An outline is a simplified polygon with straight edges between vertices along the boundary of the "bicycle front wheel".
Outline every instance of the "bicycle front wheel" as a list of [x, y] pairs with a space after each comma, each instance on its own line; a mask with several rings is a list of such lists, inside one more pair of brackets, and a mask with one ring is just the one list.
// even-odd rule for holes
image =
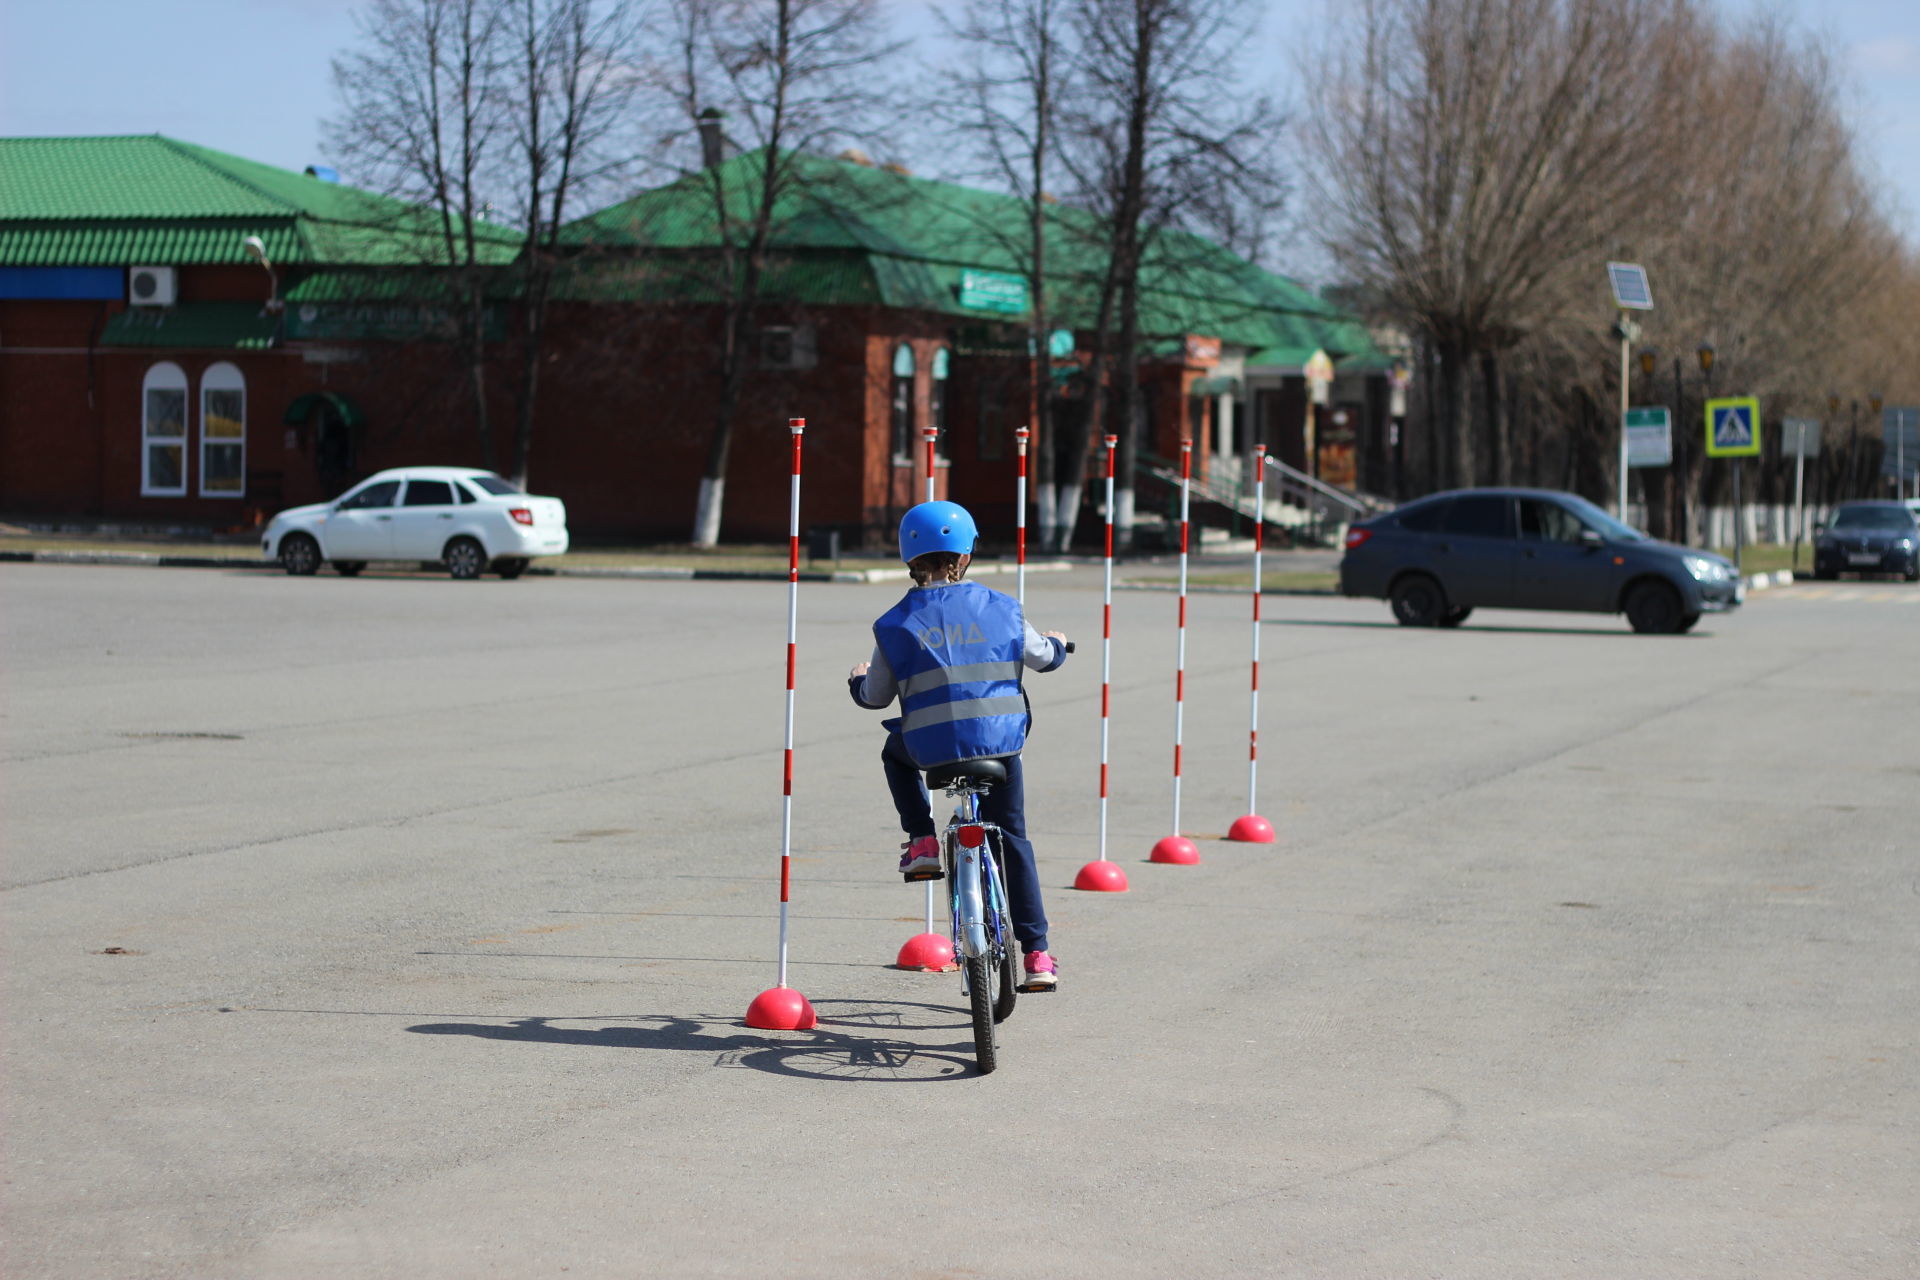
[[1014, 953], [1011, 945], [1003, 945], [998, 951], [996, 970], [997, 985], [993, 1005], [994, 1021], [1003, 1022], [1013, 1013], [1017, 996]]
[[982, 1075], [991, 1073], [997, 1065], [996, 1020], [994, 1014], [994, 995], [992, 985], [997, 969], [989, 956], [983, 955], [965, 961], [964, 970], [969, 997], [977, 1066]]

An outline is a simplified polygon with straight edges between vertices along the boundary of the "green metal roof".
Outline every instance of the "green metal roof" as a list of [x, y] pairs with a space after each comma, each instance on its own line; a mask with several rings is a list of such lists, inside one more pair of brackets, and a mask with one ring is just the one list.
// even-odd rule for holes
[[263, 312], [259, 303], [201, 302], [170, 308], [135, 307], [109, 318], [102, 331], [101, 346], [110, 347], [264, 349], [270, 347], [278, 319]]
[[[783, 152], [790, 176], [776, 200], [771, 250], [777, 263], [763, 295], [769, 300], [823, 305], [869, 303], [976, 318], [1004, 318], [960, 304], [960, 277], [970, 269], [1024, 276], [1027, 206], [1012, 197], [842, 160]], [[1148, 334], [1204, 333], [1250, 348], [1305, 345], [1347, 354], [1374, 352], [1364, 329], [1305, 287], [1269, 272], [1198, 236], [1165, 233], [1153, 242], [1142, 273], [1141, 325]], [[728, 218], [742, 224], [750, 217], [770, 154], [761, 149], [583, 218], [566, 229], [566, 238], [583, 249], [627, 253], [634, 261], [623, 296], [635, 300], [717, 300], [719, 285], [667, 287], [671, 268], [644, 266], [714, 249], [721, 242], [714, 184], [722, 186]], [[1057, 323], [1090, 326], [1105, 262], [1102, 228], [1086, 211], [1050, 204], [1045, 212], [1052, 277], [1049, 306]], [[607, 297], [585, 269], [581, 284], [565, 290], [572, 297]]]
[[[385, 265], [432, 261], [439, 252], [439, 223], [430, 211], [389, 198], [157, 135], [108, 137], [0, 138], [0, 265], [166, 265], [247, 262], [242, 239], [259, 235], [276, 265], [325, 264]], [[507, 228], [479, 227], [488, 261], [509, 262], [517, 250], [517, 235]]]

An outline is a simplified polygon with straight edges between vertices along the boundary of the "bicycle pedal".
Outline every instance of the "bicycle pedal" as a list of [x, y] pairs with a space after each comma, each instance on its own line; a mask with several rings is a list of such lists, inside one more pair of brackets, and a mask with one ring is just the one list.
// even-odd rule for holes
[[931, 870], [903, 872], [903, 877], [906, 882], [936, 881], [944, 878], [945, 874], [943, 870], [936, 868]]

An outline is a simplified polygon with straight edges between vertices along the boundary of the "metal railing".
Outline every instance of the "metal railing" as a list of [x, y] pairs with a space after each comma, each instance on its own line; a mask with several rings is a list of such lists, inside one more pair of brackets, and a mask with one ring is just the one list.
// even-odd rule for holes
[[1266, 459], [1266, 464], [1280, 475], [1282, 490], [1290, 488], [1307, 500], [1302, 505], [1324, 514], [1324, 502], [1315, 503], [1315, 497], [1337, 504], [1351, 514], [1350, 518], [1362, 517], [1385, 508], [1377, 503], [1370, 503], [1362, 496], [1326, 483], [1270, 455]]

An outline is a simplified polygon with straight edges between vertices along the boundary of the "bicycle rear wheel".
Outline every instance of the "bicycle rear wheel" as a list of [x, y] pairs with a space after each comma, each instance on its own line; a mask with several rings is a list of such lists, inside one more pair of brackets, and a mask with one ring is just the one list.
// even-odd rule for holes
[[997, 1065], [996, 1021], [994, 1015], [994, 994], [991, 985], [997, 969], [985, 955], [965, 961], [964, 970], [969, 995], [977, 1065], [981, 1075], [991, 1073]]

